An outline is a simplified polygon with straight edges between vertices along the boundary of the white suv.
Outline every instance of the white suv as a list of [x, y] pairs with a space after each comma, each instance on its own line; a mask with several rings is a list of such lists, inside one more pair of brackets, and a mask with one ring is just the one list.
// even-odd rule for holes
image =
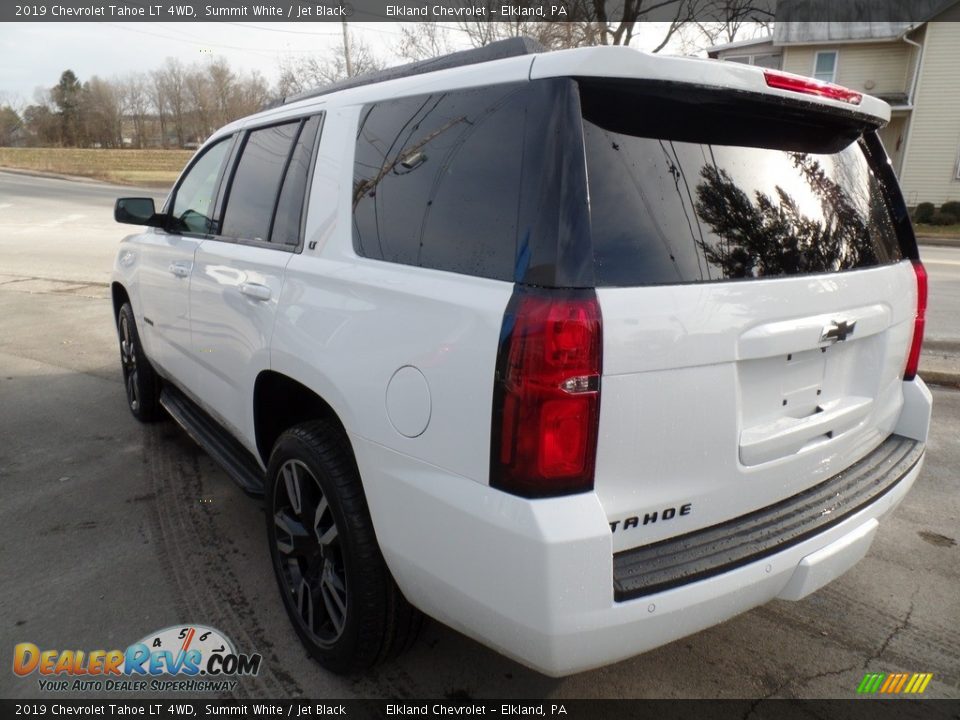
[[268, 539], [284, 605], [305, 645], [326, 668], [343, 673], [369, 667], [414, 639], [421, 611], [546, 674], [561, 675], [610, 663], [700, 630], [774, 598], [799, 599], [840, 575], [866, 554], [881, 518], [901, 501], [921, 471], [932, 397], [916, 373], [924, 322], [926, 278], [901, 194], [876, 132], [890, 116], [886, 103], [837, 86], [739, 64], [652, 56], [626, 48], [590, 48], [539, 54], [518, 40], [352, 81], [240, 120], [216, 132], [191, 161], [158, 214], [145, 199], [119, 199], [116, 219], [149, 227], [121, 242], [112, 287], [130, 409], [142, 421], [170, 413], [248, 492], [265, 494]]

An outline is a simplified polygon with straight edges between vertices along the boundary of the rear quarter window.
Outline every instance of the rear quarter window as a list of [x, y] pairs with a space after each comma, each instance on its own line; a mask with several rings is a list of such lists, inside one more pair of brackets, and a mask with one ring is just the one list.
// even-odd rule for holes
[[368, 105], [362, 109], [357, 133], [353, 188], [353, 238], [357, 254], [385, 261], [504, 280], [513, 278], [522, 167], [526, 102], [525, 84], [511, 84], [412, 97]]

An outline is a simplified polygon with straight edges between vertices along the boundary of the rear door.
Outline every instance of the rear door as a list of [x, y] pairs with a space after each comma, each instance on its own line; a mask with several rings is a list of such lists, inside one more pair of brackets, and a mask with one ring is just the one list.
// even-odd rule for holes
[[792, 496], [851, 465], [889, 435], [902, 409], [902, 375], [912, 333], [916, 285], [912, 266], [903, 256], [882, 188], [859, 136], [873, 130], [848, 116], [743, 98], [743, 94], [655, 84], [624, 94], [623, 88], [581, 88], [596, 279], [604, 326], [602, 397], [595, 487], [611, 521], [615, 552], [713, 525]]
[[259, 372], [269, 367], [269, 345], [285, 268], [291, 257], [300, 248], [305, 195], [321, 118], [318, 114], [251, 129], [242, 137], [225, 197], [219, 235], [205, 240], [197, 249], [190, 301], [193, 355], [196, 360], [202, 402], [215, 415], [255, 452], [252, 411], [252, 389]]

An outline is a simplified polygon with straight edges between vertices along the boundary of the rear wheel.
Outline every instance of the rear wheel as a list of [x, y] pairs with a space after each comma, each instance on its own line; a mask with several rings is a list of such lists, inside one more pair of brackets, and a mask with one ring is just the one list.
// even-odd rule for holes
[[160, 389], [160, 379], [144, 354], [137, 330], [132, 307], [129, 302], [123, 304], [117, 317], [122, 371], [128, 406], [132, 414], [141, 422], [152, 422], [162, 417], [162, 409], [159, 401]]
[[272, 561], [286, 611], [306, 649], [327, 669], [340, 674], [363, 670], [403, 650], [415, 638], [423, 617], [405, 600], [393, 580], [379, 550], [356, 467], [346, 439], [332, 423], [317, 421], [302, 424], [282, 434], [273, 448], [268, 470], [267, 507], [267, 528]]

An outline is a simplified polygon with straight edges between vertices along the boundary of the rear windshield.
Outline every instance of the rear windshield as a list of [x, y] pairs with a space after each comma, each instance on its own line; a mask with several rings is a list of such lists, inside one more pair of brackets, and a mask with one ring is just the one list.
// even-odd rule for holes
[[897, 262], [903, 257], [881, 186], [857, 138], [864, 129], [849, 119], [805, 116], [765, 103], [750, 103], [714, 95], [699, 97], [695, 91], [671, 95], [670, 89], [627, 94], [620, 89], [586, 87], [581, 92], [596, 283], [599, 287], [670, 284], [836, 272]]

